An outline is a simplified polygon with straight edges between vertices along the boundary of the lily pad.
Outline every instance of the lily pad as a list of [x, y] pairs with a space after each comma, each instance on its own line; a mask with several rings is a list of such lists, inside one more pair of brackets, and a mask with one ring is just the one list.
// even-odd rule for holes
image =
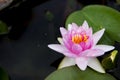
[[99, 73], [89, 68], [88, 67], [85, 71], [81, 71], [77, 66], [70, 66], [72, 67], [68, 67], [60, 69], [54, 72], [48, 76], [45, 80], [116, 80], [114, 77], [109, 74], [105, 73], [106, 74]]
[[66, 28], [67, 26], [67, 25], [74, 22], [75, 23], [79, 25], [82, 25], [83, 21], [86, 20], [90, 26], [91, 27], [92, 27], [94, 32], [95, 32], [101, 29], [101, 28], [105, 28], [106, 30], [104, 35], [100, 41], [99, 43], [104, 44], [114, 44], [114, 41], [120, 42], [120, 29], [119, 31], [120, 27], [120, 13], [114, 9], [111, 8], [106, 6], [98, 5], [90, 5], [83, 8], [83, 9], [72, 13], [72, 14], [69, 15], [66, 21]]

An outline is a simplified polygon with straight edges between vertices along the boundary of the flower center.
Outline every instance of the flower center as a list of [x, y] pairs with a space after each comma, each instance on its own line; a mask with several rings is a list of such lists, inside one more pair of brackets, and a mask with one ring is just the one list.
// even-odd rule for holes
[[85, 35], [75, 34], [76, 35], [72, 36], [72, 42], [76, 44], [78, 44], [82, 42], [87, 42], [88, 41], [88, 37], [85, 33]]

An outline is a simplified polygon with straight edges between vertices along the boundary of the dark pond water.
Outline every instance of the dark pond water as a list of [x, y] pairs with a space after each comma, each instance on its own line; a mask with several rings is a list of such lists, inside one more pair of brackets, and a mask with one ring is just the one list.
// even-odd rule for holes
[[[44, 3], [33, 7], [32, 10], [26, 9], [25, 12], [21, 10], [21, 12], [18, 12], [22, 15], [20, 17], [19, 15], [20, 20], [19, 20], [14, 17], [18, 17], [15, 13], [13, 18], [9, 16], [8, 19], [9, 21], [5, 20], [9, 23], [7, 24], [14, 23], [11, 31], [8, 36], [4, 37], [0, 42], [0, 66], [4, 68], [8, 73], [11, 79], [12, 80], [44, 80], [45, 77], [49, 74], [55, 70], [55, 68], [49, 65], [59, 58], [61, 58], [63, 55], [57, 53], [49, 49], [47, 46], [50, 43], [58, 43], [57, 41], [57, 37], [60, 36], [59, 27], [64, 26], [65, 20], [69, 13], [78, 9], [81, 9], [82, 6], [80, 4], [73, 0], [69, 1], [70, 0], [52, 0]], [[47, 13], [50, 13], [50, 16], [54, 16], [52, 18], [48, 18]], [[26, 19], [25, 15], [31, 17]], [[11, 20], [9, 19], [13, 20], [14, 19], [14, 21], [8, 22]], [[27, 22], [21, 22], [25, 20]], [[6, 14], [9, 15], [10, 15], [11, 14]], [[13, 22], [15, 21], [16, 19], [16, 22]]]
[[[55, 68], [49, 65], [52, 63], [56, 60], [62, 56], [63, 55], [58, 54], [50, 49], [46, 46], [50, 43], [57, 43], [57, 37], [60, 36], [59, 32], [59, 28], [60, 26], [64, 26], [64, 22], [66, 15], [65, 9], [70, 7], [66, 6], [67, 2], [68, 1], [62, 0], [53, 0], [51, 1], [47, 1], [47, 2], [34, 7], [33, 8], [31, 12], [30, 11], [28, 8], [28, 12], [26, 11], [24, 12], [20, 12], [21, 14], [19, 18], [24, 20], [25, 15], [29, 16], [28, 15], [32, 18], [29, 20], [29, 24], [28, 24], [25, 26], [21, 25], [24, 24], [21, 22], [22, 20], [17, 20], [15, 17], [18, 17], [16, 13], [13, 18], [9, 16], [11, 19], [12, 20], [14, 19], [13, 23], [13, 28], [8, 36], [10, 38], [9, 40], [6, 36], [0, 43], [0, 66], [4, 68], [8, 73], [10, 76], [11, 80], [44, 80], [45, 77], [53, 71], [55, 70]], [[53, 17], [52, 20], [49, 21], [46, 17], [47, 12], [54, 16]], [[16, 21], [14, 24], [15, 19], [16, 19]], [[73, 10], [75, 9], [73, 6]], [[9, 22], [8, 22], [9, 24], [11, 23]], [[6, 14], [9, 15], [11, 14]], [[4, 18], [3, 20], [5, 21]], [[31, 16], [30, 14], [32, 14]], [[10, 20], [9, 18], [8, 20]], [[23, 18], [20, 18], [21, 17]], [[18, 31], [15, 31], [16, 30]]]

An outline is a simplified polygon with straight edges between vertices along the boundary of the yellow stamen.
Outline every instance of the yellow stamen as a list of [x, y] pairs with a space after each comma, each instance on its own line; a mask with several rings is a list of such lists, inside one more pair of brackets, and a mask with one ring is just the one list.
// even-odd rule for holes
[[87, 42], [88, 40], [88, 36], [84, 35], [84, 40], [82, 41]]
[[73, 43], [78, 44], [82, 42], [87, 42], [88, 38], [88, 36], [84, 35], [77, 34], [72, 37], [72, 41]]

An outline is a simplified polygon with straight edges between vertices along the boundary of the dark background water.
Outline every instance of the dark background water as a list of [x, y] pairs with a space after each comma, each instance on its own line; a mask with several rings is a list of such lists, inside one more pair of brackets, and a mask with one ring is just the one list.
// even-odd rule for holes
[[[66, 17], [73, 11], [81, 9], [84, 5], [93, 4], [106, 4], [106, 2], [99, 0], [97, 1], [91, 0], [91, 2], [86, 0], [80, 1], [83, 3], [79, 3], [79, 0], [78, 1], [74, 0], [56, 0], [38, 1], [30, 0], [23, 3], [16, 7], [15, 3], [14, 3], [11, 5], [9, 5], [13, 8], [11, 9], [8, 8], [3, 10], [0, 13], [0, 19], [5, 22], [6, 22], [8, 26], [10, 26], [11, 29], [8, 35], [3, 36], [0, 42], [0, 66], [6, 70], [9, 75], [11, 80], [44, 80], [45, 77], [55, 70], [55, 68], [51, 66], [51, 62], [52, 63], [59, 58], [63, 57], [63, 55], [57, 53], [51, 50], [47, 47], [48, 44], [53, 43], [58, 43], [57, 41], [57, 37], [60, 36], [59, 27], [64, 26]], [[119, 9], [119, 7], [114, 5], [114, 3], [110, 3], [109, 1], [108, 5], [111, 5], [116, 8]]]

